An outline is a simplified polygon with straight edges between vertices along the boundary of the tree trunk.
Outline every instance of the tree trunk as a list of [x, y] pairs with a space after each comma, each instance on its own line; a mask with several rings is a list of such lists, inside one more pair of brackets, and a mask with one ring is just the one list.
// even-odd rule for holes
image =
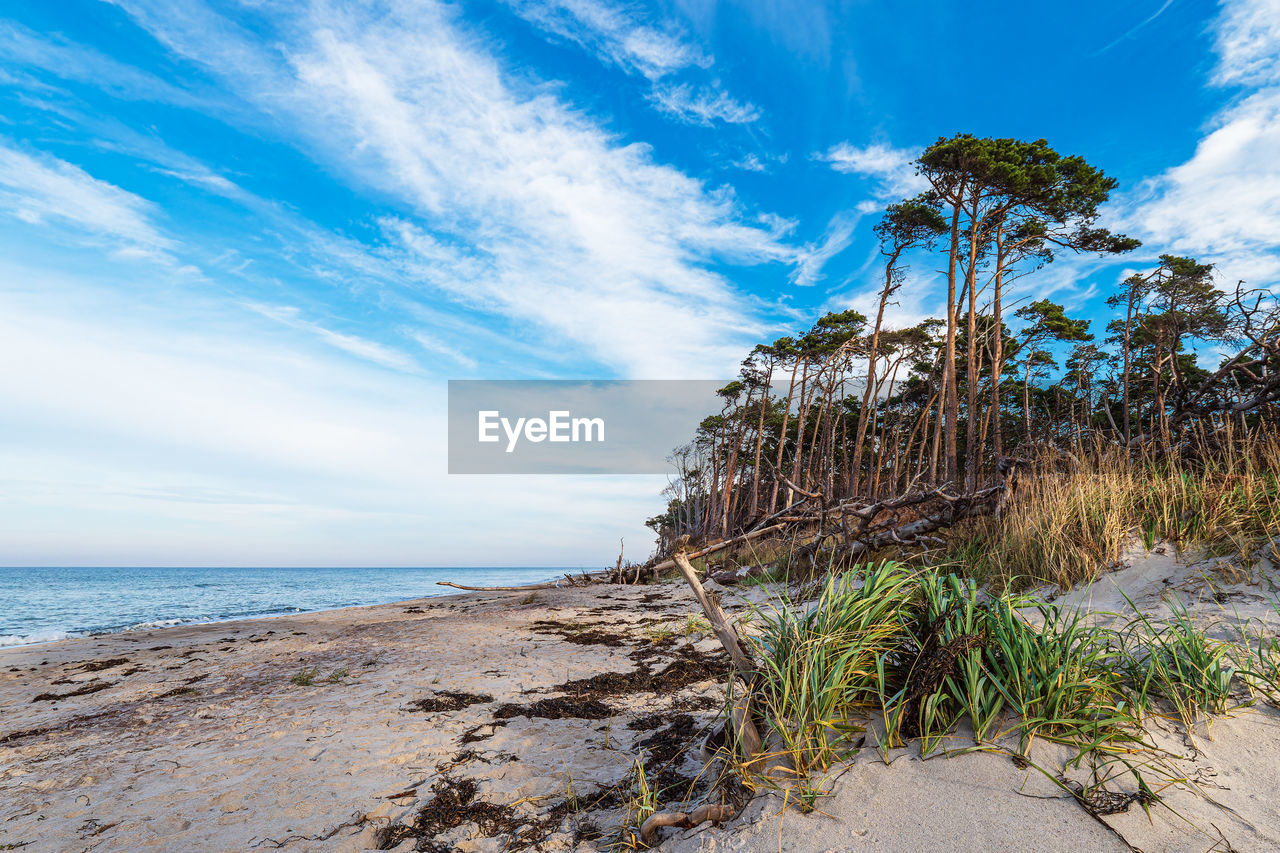
[[1003, 219], [996, 226], [997, 264], [994, 277], [993, 311], [994, 335], [992, 359], [992, 379], [991, 406], [993, 420], [992, 429], [993, 454], [997, 465], [1003, 454], [1003, 441], [1000, 394], [1001, 390], [1003, 365], [1002, 289], [1002, 281], [1004, 260], [1003, 235]]
[[[947, 306], [944, 375], [943, 379], [944, 391], [943, 395], [945, 420], [945, 477], [948, 482], [955, 482], [957, 475], [958, 387], [955, 368], [957, 319], [956, 312], [956, 271], [959, 248], [959, 233], [960, 203], [953, 204], [947, 279]], [[958, 195], [963, 198], [964, 186], [962, 181]]]
[[799, 355], [793, 367], [783, 420], [779, 436], [778, 449], [775, 464], [775, 475], [773, 479], [769, 504], [768, 514], [772, 515], [776, 510], [776, 503], [780, 485], [779, 477], [777, 475], [781, 473], [791, 406], [793, 400], [797, 374], [800, 364]]
[[861, 407], [855, 431], [854, 447], [850, 473], [850, 494], [856, 494], [860, 484], [863, 443], [865, 439], [869, 405], [873, 395], [876, 375], [875, 370], [880, 332], [887, 303], [893, 292], [893, 274], [900, 252], [895, 251], [890, 257], [886, 265], [885, 283], [881, 296], [869, 348], [866, 381]]
[[978, 385], [976, 303], [977, 254], [983, 222], [979, 215], [979, 196], [976, 192], [970, 217], [969, 262], [967, 273], [967, 338], [966, 357], [967, 387], [967, 418], [965, 468], [965, 491], [971, 493], [976, 489], [978, 460]]
[[[798, 480], [803, 450], [803, 441], [807, 418], [807, 388], [808, 360], [806, 356], [801, 373], [799, 409], [797, 413], [797, 436], [790, 481], [794, 483]], [[794, 489], [789, 485], [785, 504], [790, 505], [794, 499]]]
[[753, 518], [757, 515], [759, 507], [759, 489], [761, 454], [762, 450], [763, 429], [766, 413], [769, 407], [772, 374], [774, 365], [770, 358], [763, 392], [760, 402], [760, 413], [757, 426], [752, 485], [752, 491], [749, 516]]

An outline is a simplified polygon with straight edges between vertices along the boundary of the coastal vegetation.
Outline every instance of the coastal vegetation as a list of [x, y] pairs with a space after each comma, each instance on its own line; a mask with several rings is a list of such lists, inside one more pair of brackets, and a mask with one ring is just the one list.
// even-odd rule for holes
[[[1211, 266], [1170, 252], [1124, 278], [1105, 299], [1113, 314], [1102, 330], [1048, 298], [1041, 271], [1062, 254], [1122, 255], [1139, 242], [1097, 224], [1115, 181], [1079, 157], [1060, 155], [1043, 140], [982, 139], [962, 134], [937, 140], [915, 163], [929, 190], [888, 206], [877, 226], [884, 271], [873, 318], [852, 309], [825, 313], [805, 332], [755, 346], [689, 443], [675, 450], [666, 512], [648, 521], [660, 546], [648, 565], [615, 570], [615, 580], [629, 582], [679, 569], [732, 660], [721, 759], [742, 784], [777, 788], [810, 809], [831, 766], [869, 745], [885, 755], [914, 741], [921, 754], [1001, 751], [1062, 785], [1095, 817], [1158, 802], [1166, 786], [1185, 783], [1177, 756], [1152, 735], [1151, 720], [1173, 721], [1190, 744], [1215, 715], [1280, 698], [1280, 639], [1250, 618], [1214, 625], [1173, 597], [1160, 617], [1129, 604], [1110, 613], [1049, 601], [1121, 564], [1126, 548], [1163, 546], [1195, 559], [1224, 558], [1230, 572], [1280, 564], [1280, 306], [1271, 290], [1240, 283], [1222, 290]], [[919, 303], [931, 284], [908, 264], [941, 270], [932, 284], [944, 315], [894, 329], [888, 309], [907, 292]], [[733, 620], [703, 583], [767, 583], [767, 599]], [[641, 839], [652, 840], [658, 827], [696, 823], [691, 814], [665, 815], [654, 806]], [[1031, 750], [1036, 741], [1067, 749], [1067, 759], [1040, 765]]]
[[[851, 508], [943, 487], [950, 496], [973, 496], [1003, 482], [1013, 468], [1040, 470], [1054, 453], [1086, 464], [1116, 467], [1118, 455], [1152, 468], [1151, 480], [1180, 476], [1168, 466], [1232, 440], [1247, 446], [1273, 418], [1280, 395], [1280, 310], [1271, 291], [1238, 283], [1228, 292], [1217, 287], [1212, 266], [1170, 253], [1124, 279], [1106, 299], [1114, 318], [1100, 331], [1041, 294], [1045, 269], [1062, 254], [1119, 255], [1139, 247], [1138, 241], [1099, 226], [1100, 211], [1117, 182], [1079, 157], [1060, 155], [1043, 140], [981, 139], [964, 134], [935, 142], [916, 161], [930, 190], [888, 206], [875, 229], [882, 246], [883, 276], [873, 320], [853, 309], [826, 313], [805, 332], [758, 345], [743, 360], [740, 376], [720, 390], [722, 410], [707, 417], [689, 443], [675, 450], [667, 511], [650, 520], [663, 555], [679, 542], [712, 543], [746, 533], [768, 521], [827, 508], [830, 518], [843, 519]], [[886, 325], [890, 308], [906, 289], [915, 303], [938, 297], [945, 315], [895, 329]], [[928, 276], [915, 275], [911, 266], [942, 269], [931, 289]], [[831, 533], [850, 552], [850, 536]]]

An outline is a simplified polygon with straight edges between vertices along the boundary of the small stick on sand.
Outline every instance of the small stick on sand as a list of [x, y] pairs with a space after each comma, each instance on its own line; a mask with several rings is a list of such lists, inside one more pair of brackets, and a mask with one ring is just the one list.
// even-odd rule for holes
[[541, 584], [521, 586], [497, 586], [483, 587], [463, 585], [441, 581], [436, 584], [467, 591], [528, 591], [559, 588], [563, 587], [563, 581], [557, 581]]

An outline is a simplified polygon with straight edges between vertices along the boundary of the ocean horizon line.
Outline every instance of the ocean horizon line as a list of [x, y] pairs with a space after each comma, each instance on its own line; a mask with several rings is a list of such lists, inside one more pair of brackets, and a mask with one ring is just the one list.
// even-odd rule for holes
[[579, 570], [562, 566], [465, 567], [317, 566], [12, 566], [0, 568], [0, 597], [12, 603], [0, 616], [0, 647], [22, 646], [87, 636], [388, 604], [455, 594], [459, 591], [440, 583], [461, 580], [476, 586], [519, 586], [546, 582]]

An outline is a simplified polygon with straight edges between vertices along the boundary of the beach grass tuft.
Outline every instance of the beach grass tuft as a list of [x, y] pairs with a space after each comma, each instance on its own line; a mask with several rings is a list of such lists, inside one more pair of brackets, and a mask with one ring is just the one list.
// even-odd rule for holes
[[[1061, 608], [1021, 593], [988, 593], [972, 578], [887, 561], [828, 578], [815, 598], [807, 601], [783, 592], [755, 608], [755, 621], [747, 639], [757, 663], [755, 711], [766, 729], [771, 775], [763, 784], [786, 787], [798, 797], [812, 788], [811, 779], [862, 746], [876, 746], [884, 756], [915, 739], [925, 757], [949, 742], [959, 749], [996, 748], [1025, 760], [1037, 738], [1071, 748], [1069, 765], [1118, 766], [1135, 779], [1144, 805], [1151, 801], [1144, 771], [1172, 780], [1177, 774], [1143, 729], [1147, 714], [1178, 720], [1190, 735], [1194, 726], [1261, 695], [1275, 701], [1280, 670], [1280, 640], [1258, 628], [1239, 645], [1215, 639], [1186, 610], [1175, 605], [1171, 617], [1161, 620], [1140, 614], [1106, 625], [1082, 611]], [[1089, 787], [1080, 796], [1098, 794]]]
[[320, 673], [319, 667], [312, 666], [312, 667], [303, 666], [291, 679], [291, 683], [297, 686], [310, 686], [314, 684]]

